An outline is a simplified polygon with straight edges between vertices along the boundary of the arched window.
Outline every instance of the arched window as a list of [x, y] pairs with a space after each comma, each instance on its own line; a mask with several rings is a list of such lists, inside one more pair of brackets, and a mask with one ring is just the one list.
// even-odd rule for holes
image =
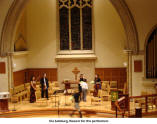
[[157, 27], [152, 33], [149, 38], [147, 43], [146, 50], [146, 77], [149, 78], [157, 78]]
[[92, 12], [93, 0], [58, 0], [59, 10], [59, 18], [60, 44], [60, 50], [92, 50]]

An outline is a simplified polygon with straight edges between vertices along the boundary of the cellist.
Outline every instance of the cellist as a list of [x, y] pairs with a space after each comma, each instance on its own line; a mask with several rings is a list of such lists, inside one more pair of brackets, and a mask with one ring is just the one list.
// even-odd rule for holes
[[100, 79], [98, 74], [95, 75], [94, 83], [95, 83], [94, 87], [94, 91], [93, 96], [96, 97], [98, 96], [98, 90], [101, 89], [101, 79]]

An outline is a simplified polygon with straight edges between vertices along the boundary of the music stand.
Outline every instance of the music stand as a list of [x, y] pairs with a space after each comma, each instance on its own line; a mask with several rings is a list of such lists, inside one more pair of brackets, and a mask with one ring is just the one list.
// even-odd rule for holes
[[[56, 97], [60, 97], [55, 95], [58, 93], [55, 91], [52, 96], [53, 97], [55, 97], [55, 108], [56, 106]], [[58, 101], [59, 101], [59, 100], [58, 99]]]
[[59, 104], [60, 104], [58, 99], [58, 119], [59, 117]]
[[69, 106], [68, 105], [66, 102], [67, 91], [66, 89], [64, 93], [65, 95], [65, 106]]
[[11, 99], [11, 100], [14, 105], [13, 104], [14, 108], [13, 107], [12, 111], [16, 111], [16, 109], [15, 104], [18, 103], [18, 98], [14, 97], [12, 98]]
[[59, 96], [56, 94], [59, 93], [63, 93], [65, 91], [63, 90], [58, 90], [54, 91], [54, 92], [52, 96], [53, 97], [55, 97], [55, 108], [56, 106], [56, 102], [57, 104], [56, 98], [58, 97], [58, 103], [59, 101]]

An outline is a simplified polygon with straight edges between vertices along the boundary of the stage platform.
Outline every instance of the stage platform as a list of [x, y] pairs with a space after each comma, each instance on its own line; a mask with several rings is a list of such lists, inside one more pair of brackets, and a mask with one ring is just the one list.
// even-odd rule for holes
[[[28, 100], [24, 100], [21, 102], [14, 104], [9, 102], [9, 112], [2, 113], [0, 114], [0, 118], [14, 118], [18, 117], [23, 118], [32, 118], [30, 117], [36, 118], [40, 117], [47, 118], [71, 118], [70, 114], [71, 114], [74, 109], [74, 104], [72, 101], [72, 95], [68, 95], [58, 94], [60, 95], [56, 95], [56, 103], [55, 100], [55, 96], [49, 98], [49, 100], [46, 99], [41, 101], [40, 100], [36, 100], [38, 101], [34, 103], [29, 103], [29, 101]], [[90, 95], [88, 95], [87, 98], [87, 102], [80, 101], [80, 108], [83, 114], [83, 117], [88, 118], [114, 118], [116, 117], [115, 113], [116, 112], [111, 110], [111, 101], [104, 101], [100, 100], [99, 102], [92, 102], [91, 104], [91, 99], [92, 99]], [[77, 111], [73, 117], [79, 117], [79, 115]], [[118, 116], [121, 117], [121, 115]]]

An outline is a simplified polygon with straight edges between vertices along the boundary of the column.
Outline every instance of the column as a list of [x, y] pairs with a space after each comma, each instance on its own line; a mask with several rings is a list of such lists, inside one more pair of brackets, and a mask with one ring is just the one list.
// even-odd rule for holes
[[132, 96], [132, 50], [124, 50], [124, 54], [125, 52], [127, 56], [127, 76], [126, 89], [126, 93], [130, 95], [128, 96]]
[[13, 57], [12, 53], [8, 53], [8, 58], [7, 56], [8, 60], [8, 85], [9, 83], [8, 89], [10, 92], [10, 89], [14, 87], [13, 78], [13, 61], [12, 63], [13, 60], [12, 55]]

